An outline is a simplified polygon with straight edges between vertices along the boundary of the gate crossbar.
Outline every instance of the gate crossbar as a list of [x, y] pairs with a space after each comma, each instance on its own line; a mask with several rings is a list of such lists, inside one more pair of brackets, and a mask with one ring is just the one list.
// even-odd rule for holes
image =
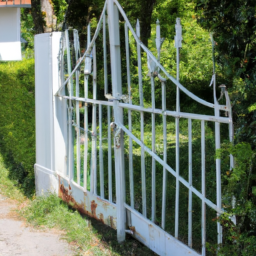
[[160, 109], [145, 108], [143, 107], [134, 105], [123, 103], [119, 103], [119, 106], [122, 108], [126, 109], [139, 111], [157, 114], [159, 114], [176, 117], [179, 118], [189, 118], [199, 120], [211, 121], [215, 122], [226, 123], [228, 124], [232, 122], [230, 118], [224, 117], [219, 117], [207, 115], [195, 114], [188, 113], [182, 112], [171, 111], [165, 110], [167, 111], [163, 111]]

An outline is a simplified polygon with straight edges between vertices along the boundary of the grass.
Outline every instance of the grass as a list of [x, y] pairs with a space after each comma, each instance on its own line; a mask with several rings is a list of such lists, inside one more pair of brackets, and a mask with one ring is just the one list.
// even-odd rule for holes
[[117, 241], [116, 231], [87, 216], [83, 216], [78, 212], [70, 207], [55, 195], [51, 194], [41, 197], [33, 197], [32, 199], [28, 199], [20, 192], [17, 182], [9, 179], [9, 171], [4, 162], [3, 158], [0, 153], [0, 193], [9, 198], [17, 200], [20, 204], [27, 200], [26, 206], [22, 208], [17, 213], [26, 220], [31, 225], [40, 229], [52, 228], [56, 228], [64, 231], [63, 239], [74, 246], [75, 250], [75, 255], [111, 255], [115, 256], [122, 255], [155, 255], [152, 251], [144, 246], [139, 242], [128, 236], [125, 242], [120, 244]]
[[0, 153], [0, 193], [5, 196], [9, 198], [14, 199], [21, 203], [22, 202], [27, 198], [21, 193], [21, 192], [18, 188], [19, 186], [17, 182], [13, 180], [10, 180], [8, 176], [9, 176], [9, 172], [4, 163], [2, 155]]

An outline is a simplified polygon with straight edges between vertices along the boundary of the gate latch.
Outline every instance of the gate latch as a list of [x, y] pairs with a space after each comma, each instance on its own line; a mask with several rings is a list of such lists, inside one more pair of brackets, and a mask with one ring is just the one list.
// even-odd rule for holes
[[117, 149], [120, 148], [120, 142], [121, 132], [121, 128], [119, 126], [118, 127], [116, 123], [112, 122], [110, 124], [111, 129], [115, 134], [114, 133], [114, 138], [115, 146]]
[[115, 98], [116, 97], [114, 97], [110, 94], [105, 94], [105, 98], [106, 98], [110, 101], [117, 100], [121, 100], [125, 103], [129, 103], [130, 98], [129, 95], [122, 95]]

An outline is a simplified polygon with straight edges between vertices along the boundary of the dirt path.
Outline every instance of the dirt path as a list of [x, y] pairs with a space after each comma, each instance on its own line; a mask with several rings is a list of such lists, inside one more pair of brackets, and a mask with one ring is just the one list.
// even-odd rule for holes
[[24, 222], [18, 219], [16, 214], [12, 210], [16, 208], [15, 202], [6, 198], [0, 194], [0, 256], [71, 256], [75, 254], [71, 249], [69, 245], [64, 241], [60, 240], [60, 232], [56, 231], [56, 232], [51, 231], [45, 232], [39, 231], [26, 226]]

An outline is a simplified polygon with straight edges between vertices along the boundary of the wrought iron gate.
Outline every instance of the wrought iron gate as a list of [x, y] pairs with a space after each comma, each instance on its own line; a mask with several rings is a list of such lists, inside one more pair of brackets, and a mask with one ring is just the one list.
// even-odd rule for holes
[[[139, 21], [137, 23], [135, 32], [122, 8], [117, 0], [107, 0], [92, 40], [90, 36], [90, 26], [88, 26], [86, 53], [81, 54], [77, 30], [67, 30], [61, 35], [59, 57], [59, 87], [55, 94], [56, 108], [62, 108], [63, 114], [62, 119], [67, 121], [67, 126], [59, 130], [66, 129], [65, 142], [67, 157], [61, 160], [65, 167], [62, 171], [55, 169], [58, 179], [59, 195], [81, 211], [116, 229], [119, 242], [124, 241], [127, 232], [160, 255], [206, 255], [206, 240], [209, 227], [207, 220], [208, 212], [212, 211], [218, 216], [223, 212], [221, 193], [221, 159], [215, 159], [216, 170], [216, 203], [212, 200], [215, 196], [206, 194], [206, 138], [205, 134], [207, 123], [214, 123], [216, 150], [220, 148], [220, 124], [227, 124], [229, 131], [229, 140], [233, 139], [232, 115], [229, 97], [225, 87], [221, 88], [226, 100], [226, 105], [219, 105], [216, 94], [216, 76], [214, 72], [212, 78], [214, 104], [204, 101], [187, 90], [179, 81], [179, 51], [181, 47], [182, 39], [180, 19], [177, 19], [176, 27], [175, 46], [177, 50], [177, 74], [176, 79], [170, 75], [160, 63], [160, 51], [162, 43], [159, 21], [157, 25], [156, 35], [157, 59], [141, 41]], [[181, 112], [180, 107], [180, 91], [201, 105], [214, 109], [214, 115], [206, 115]], [[180, 137], [180, 120], [187, 122], [188, 167], [185, 178], [180, 167]], [[201, 131], [199, 147], [201, 171], [192, 170], [193, 162], [193, 124]], [[166, 85], [168, 79], [176, 86], [176, 109], [171, 111], [166, 108]], [[143, 70], [142, 66], [146, 55], [150, 81], [148, 85], [151, 92], [151, 105], [144, 104]], [[131, 47], [136, 48], [138, 84], [133, 85], [130, 59]], [[155, 101], [155, 83], [161, 84], [162, 106], [157, 108]], [[170, 143], [169, 118], [175, 125], [175, 144], [171, 146], [176, 151], [170, 151]], [[124, 22], [125, 46], [120, 44], [119, 14]], [[222, 243], [222, 227], [217, 221], [216, 242]], [[104, 73], [97, 73], [97, 54], [101, 54], [103, 59], [101, 66]], [[169, 163], [167, 152], [175, 153], [175, 163]], [[202, 217], [196, 219], [196, 231], [201, 230], [201, 235], [193, 233], [194, 227], [194, 215]], [[187, 237], [180, 237], [180, 226], [182, 222], [182, 230], [186, 226]], [[126, 63], [121, 63], [121, 47], [126, 55]], [[171, 204], [170, 191], [173, 191], [173, 208], [167, 209], [167, 204]], [[192, 243], [193, 234], [200, 237], [201, 242]], [[182, 206], [183, 202], [182, 195], [187, 201], [187, 210]], [[194, 212], [194, 201], [201, 213]], [[126, 65], [126, 75], [122, 74], [122, 65]], [[196, 186], [192, 178], [202, 180]], [[145, 134], [146, 124], [151, 126], [151, 137], [147, 127]], [[156, 118], [162, 121], [161, 126], [157, 126]], [[134, 95], [133, 87], [137, 88], [137, 99]], [[220, 111], [227, 113], [227, 117], [221, 116]], [[233, 159], [230, 155], [230, 165], [233, 166]], [[55, 151], [59, 147], [55, 139]], [[105, 86], [99, 88], [98, 81]], [[54, 130], [58, 126], [55, 119]], [[181, 221], [184, 216], [184, 211], [187, 218]], [[160, 135], [155, 130], [162, 130]], [[44, 168], [38, 164], [36, 168]], [[140, 130], [140, 135], [136, 129]]]

